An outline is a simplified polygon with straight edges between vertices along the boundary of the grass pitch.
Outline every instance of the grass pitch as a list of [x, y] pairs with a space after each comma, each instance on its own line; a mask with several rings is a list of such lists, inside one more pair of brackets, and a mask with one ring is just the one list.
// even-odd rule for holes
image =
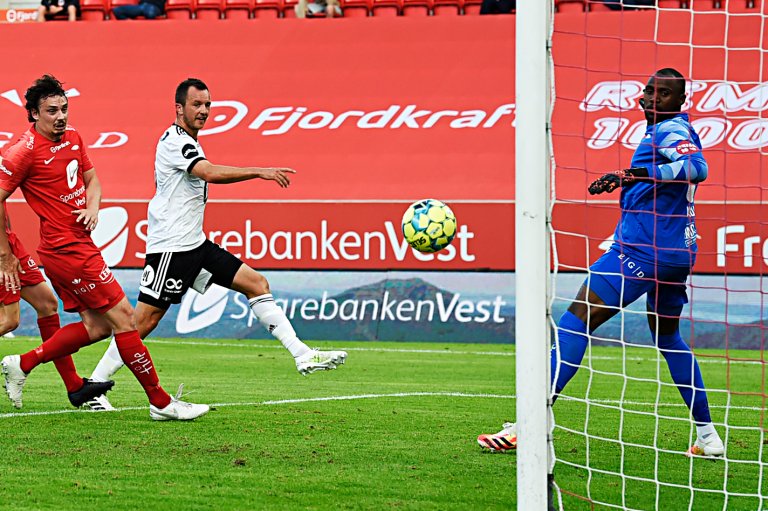
[[[337, 370], [300, 377], [289, 355], [275, 341], [228, 341], [183, 339], [148, 342], [165, 388], [171, 393], [183, 381], [190, 401], [214, 404], [210, 414], [192, 423], [150, 421], [144, 393], [127, 370], [119, 372], [110, 399], [121, 410], [110, 413], [82, 412], [69, 408], [63, 386], [50, 363], [35, 370], [25, 386], [23, 411], [14, 411], [6, 398], [0, 402], [0, 496], [11, 509], [92, 510], [418, 509], [450, 510], [513, 509], [515, 505], [515, 454], [482, 454], [474, 439], [480, 433], [497, 431], [504, 420], [514, 420], [514, 354], [512, 346], [488, 345], [369, 343], [313, 343], [317, 346], [348, 349], [348, 363]], [[767, 494], [759, 464], [762, 410], [755, 407], [756, 398], [732, 398], [726, 416], [732, 426], [748, 425], [750, 429], [729, 429], [728, 461], [690, 460], [679, 454], [689, 446], [690, 425], [675, 389], [643, 381], [656, 375], [658, 368], [651, 350], [592, 349], [592, 367], [605, 373], [618, 372], [629, 363], [628, 374], [637, 381], [582, 370], [568, 389], [575, 399], [589, 394], [591, 405], [563, 398], [556, 405], [555, 445], [559, 460], [555, 473], [567, 509], [609, 509], [600, 503], [637, 509], [759, 509]], [[76, 363], [85, 375], [90, 371], [107, 345], [101, 342], [76, 354]], [[725, 389], [726, 365], [701, 363], [708, 386]], [[36, 339], [2, 340], [1, 355], [30, 350]], [[715, 422], [725, 421], [727, 394], [710, 392]], [[747, 364], [741, 375], [759, 389], [760, 367]], [[658, 391], [661, 395], [660, 421], [650, 414]], [[748, 495], [724, 500], [723, 487]], [[589, 459], [592, 471], [575, 468]], [[623, 467], [625, 477], [609, 475]], [[624, 407], [616, 408], [624, 388]]]

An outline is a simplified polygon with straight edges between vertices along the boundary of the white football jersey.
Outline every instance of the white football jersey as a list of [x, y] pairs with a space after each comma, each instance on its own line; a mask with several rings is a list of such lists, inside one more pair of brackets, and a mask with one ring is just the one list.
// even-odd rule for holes
[[208, 194], [208, 183], [190, 173], [192, 168], [198, 161], [206, 159], [203, 150], [199, 143], [180, 126], [174, 124], [164, 132], [157, 145], [155, 164], [155, 180], [156, 192], [148, 206], [148, 231], [146, 253], [178, 252], [191, 250], [201, 245], [207, 239], [202, 229], [205, 206]]

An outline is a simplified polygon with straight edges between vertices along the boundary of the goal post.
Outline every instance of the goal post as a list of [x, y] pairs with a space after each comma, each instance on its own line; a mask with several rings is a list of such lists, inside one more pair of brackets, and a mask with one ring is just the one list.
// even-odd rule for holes
[[550, 279], [549, 235], [550, 211], [550, 77], [551, 63], [550, 46], [552, 26], [552, 5], [549, 0], [535, 1], [518, 2], [516, 17], [516, 73], [515, 188], [516, 296], [515, 315], [517, 422], [518, 447], [517, 456], [517, 510], [522, 511], [544, 510], [550, 508], [549, 475], [551, 464], [551, 431], [549, 417], [549, 365], [550, 325], [549, 321]]

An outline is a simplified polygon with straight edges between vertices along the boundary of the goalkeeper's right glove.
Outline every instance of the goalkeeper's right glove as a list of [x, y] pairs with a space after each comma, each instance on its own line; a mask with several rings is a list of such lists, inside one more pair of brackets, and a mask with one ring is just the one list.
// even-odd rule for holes
[[642, 167], [635, 167], [628, 169], [620, 170], [605, 174], [590, 184], [588, 190], [591, 195], [613, 192], [616, 188], [634, 183], [636, 179], [648, 177], [648, 172], [646, 168]]

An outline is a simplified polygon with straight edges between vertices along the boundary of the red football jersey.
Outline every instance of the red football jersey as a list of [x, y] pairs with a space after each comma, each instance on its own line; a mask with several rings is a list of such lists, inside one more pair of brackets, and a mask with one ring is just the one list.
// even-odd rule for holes
[[6, 150], [3, 155], [5, 169], [0, 172], [0, 188], [12, 193], [16, 188], [20, 187], [29, 205], [40, 218], [40, 248], [52, 249], [90, 238], [91, 234], [82, 223], [76, 223], [77, 216], [71, 211], [86, 208], [86, 198], [83, 173], [93, 168], [80, 135], [74, 128], [68, 126], [60, 142], [52, 142], [38, 133], [33, 126]]

